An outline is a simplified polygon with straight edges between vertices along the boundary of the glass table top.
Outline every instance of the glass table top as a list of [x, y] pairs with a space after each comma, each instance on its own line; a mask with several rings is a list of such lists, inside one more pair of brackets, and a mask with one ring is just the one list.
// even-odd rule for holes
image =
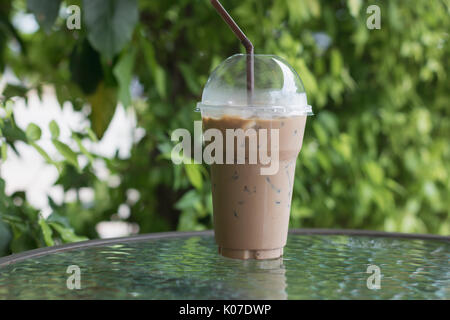
[[[450, 299], [450, 242], [443, 239], [410, 239], [390, 237], [377, 237], [350, 235], [290, 234], [283, 258], [272, 260], [233, 260], [218, 255], [213, 233], [203, 233], [127, 241], [121, 240], [102, 244], [86, 245], [6, 263], [0, 259], [0, 299]], [[80, 289], [68, 289], [67, 282], [73, 281], [73, 273], [66, 272], [71, 264], [79, 267]], [[375, 289], [377, 273], [375, 269], [379, 270], [379, 289]]]

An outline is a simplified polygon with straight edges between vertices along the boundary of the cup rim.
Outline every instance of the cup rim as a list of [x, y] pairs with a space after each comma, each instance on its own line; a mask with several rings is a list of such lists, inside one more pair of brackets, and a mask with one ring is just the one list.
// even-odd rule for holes
[[312, 106], [308, 105], [305, 105], [300, 108], [296, 105], [286, 105], [284, 106], [278, 105], [225, 105], [203, 104], [202, 102], [198, 102], [195, 111], [200, 112], [204, 110], [217, 111], [233, 110], [236, 111], [255, 111], [259, 113], [267, 113], [275, 115], [284, 115], [289, 116], [296, 115], [311, 116], [315, 114], [312, 111]]

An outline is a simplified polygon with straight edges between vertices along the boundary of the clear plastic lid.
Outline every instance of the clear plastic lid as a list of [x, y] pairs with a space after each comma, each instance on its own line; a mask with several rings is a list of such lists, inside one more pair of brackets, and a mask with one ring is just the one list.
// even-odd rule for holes
[[223, 61], [211, 74], [203, 90], [202, 101], [197, 104], [197, 111], [214, 116], [220, 116], [225, 114], [238, 115], [244, 117], [251, 117], [255, 116], [262, 117], [279, 117], [299, 115], [312, 115], [312, 109], [307, 102], [307, 98], [303, 84], [297, 72], [282, 58], [272, 55], [254, 55], [254, 89], [251, 101], [249, 104], [247, 86], [247, 54], [236, 54]]

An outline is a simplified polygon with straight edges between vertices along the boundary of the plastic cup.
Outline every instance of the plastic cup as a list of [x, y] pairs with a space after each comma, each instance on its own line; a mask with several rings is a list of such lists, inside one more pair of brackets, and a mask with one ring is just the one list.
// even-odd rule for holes
[[[254, 55], [254, 89], [251, 99], [247, 95], [246, 54], [237, 54], [228, 58], [213, 71], [203, 91], [202, 100], [197, 106], [197, 111], [201, 112], [205, 139], [208, 129], [214, 129], [222, 134], [222, 141], [218, 140], [205, 141], [206, 146], [214, 142], [223, 149], [222, 162], [210, 164], [215, 237], [219, 253], [226, 257], [240, 259], [274, 259], [282, 256], [287, 237], [297, 155], [301, 149], [307, 116], [312, 114], [301, 79], [292, 67], [281, 58], [271, 55]], [[239, 128], [249, 134], [240, 140], [233, 135], [233, 146], [227, 145], [227, 129], [232, 129], [235, 134]], [[240, 147], [245, 159], [244, 163], [238, 157]], [[250, 163], [252, 152], [257, 154], [257, 160]], [[252, 144], [251, 133], [256, 133], [256, 143]], [[227, 163], [227, 155], [231, 154], [232, 163]]]

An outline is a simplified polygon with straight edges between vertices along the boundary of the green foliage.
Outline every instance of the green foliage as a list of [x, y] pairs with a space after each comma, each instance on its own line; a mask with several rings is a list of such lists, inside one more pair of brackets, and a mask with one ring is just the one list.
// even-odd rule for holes
[[70, 58], [70, 65], [69, 65], [72, 81], [76, 83], [86, 95], [93, 94], [96, 90], [103, 77], [103, 71], [99, 53], [93, 49], [89, 42], [86, 39], [75, 46]]
[[117, 102], [117, 92], [116, 88], [112, 87], [108, 87], [104, 82], [101, 82], [98, 87], [94, 94], [87, 97], [87, 101], [90, 103], [92, 111], [91, 112], [89, 118], [91, 122], [92, 129], [99, 138], [101, 138], [106, 130], [109, 124], [113, 117], [116, 108]]
[[135, 51], [133, 50], [130, 52], [125, 54], [116, 65], [113, 70], [114, 75], [116, 78], [119, 84], [118, 94], [119, 100], [126, 107], [131, 104], [131, 98], [129, 90], [132, 78], [133, 66], [134, 68]]
[[58, 125], [55, 120], [52, 120], [49, 124], [49, 129], [51, 133], [52, 139], [58, 139], [60, 132], [59, 126]]
[[[38, 210], [32, 207], [27, 201], [25, 192], [16, 192], [10, 195], [5, 194], [5, 182], [0, 176], [0, 254], [4, 255], [32, 249], [39, 247], [78, 241], [87, 240], [85, 236], [77, 236], [66, 218], [61, 216], [55, 209], [47, 219], [43, 218]], [[60, 162], [51, 159], [47, 152], [37, 144], [41, 137], [41, 130], [36, 124], [30, 123], [24, 132], [16, 125], [12, 111], [12, 104], [9, 100], [5, 105], [0, 103], [0, 111], [4, 115], [0, 119], [0, 130], [4, 135], [0, 137], [2, 153], [1, 161], [6, 161], [9, 146], [14, 152], [18, 153], [14, 146], [17, 141], [27, 142], [31, 146], [49, 163], [53, 165], [59, 170], [64, 166], [70, 164], [76, 166], [78, 170], [77, 154], [65, 144], [58, 140], [59, 128], [53, 120], [49, 125], [52, 133], [52, 142], [66, 161]], [[57, 206], [50, 200], [53, 210]]]
[[[19, 35], [10, 22], [15, 13], [27, 9], [24, 0], [4, 1], [0, 5], [0, 67], [8, 66], [23, 83], [7, 85], [2, 94], [5, 101], [35, 88], [39, 95], [43, 84], [53, 84], [60, 105], [68, 100], [78, 111], [86, 104], [90, 106], [90, 127], [81, 132], [73, 132], [70, 144], [60, 142], [55, 123], [51, 124], [52, 140], [62, 160], [52, 159], [39, 145], [39, 131], [33, 125], [24, 132], [15, 125], [11, 102], [5, 103], [0, 124], [3, 160], [18, 141], [28, 143], [60, 171], [56, 184], [77, 194], [76, 200], [59, 204], [51, 203], [53, 214], [44, 221], [27, 202], [24, 193], [9, 195], [0, 190], [0, 254], [56, 243], [77, 240], [76, 234], [91, 238], [98, 237], [94, 227], [100, 221], [119, 219], [116, 213], [120, 205], [126, 205], [132, 214], [124, 221], [138, 223], [141, 233], [170, 230], [200, 230], [212, 227], [212, 210], [208, 167], [201, 165], [173, 165], [170, 161], [170, 131], [180, 127], [192, 129], [199, 115], [193, 111], [209, 74], [225, 58], [244, 49], [206, 0], [186, 1], [107, 1], [76, 1], [83, 13], [81, 30], [67, 31], [63, 19], [37, 19], [44, 29], [30, 35]], [[366, 25], [368, 1], [357, 0], [337, 1], [314, 0], [288, 1], [231, 0], [223, 3], [255, 45], [256, 53], [276, 54], [288, 61], [300, 74], [316, 115], [308, 118], [303, 147], [297, 164], [291, 215], [291, 227], [329, 227], [375, 229], [391, 231], [450, 234], [450, 180], [450, 135], [448, 63], [450, 59], [448, 5], [444, 0], [419, 0], [412, 3], [382, 0], [375, 3], [381, 7], [381, 30], [369, 30]], [[107, 159], [87, 151], [83, 143], [101, 139], [113, 116], [118, 101], [136, 111], [138, 127], [146, 129], [145, 137], [133, 144], [130, 157], [124, 160], [117, 155]], [[102, 161], [119, 183], [112, 184], [97, 177], [93, 163]], [[82, 187], [94, 190], [94, 201], [83, 203], [78, 196]], [[141, 96], [132, 95], [129, 89], [133, 78], [138, 80], [145, 93]], [[88, 159], [87, 164], [81, 168], [79, 157]], [[28, 5], [31, 11], [39, 16], [39, 11]], [[7, 46], [12, 42], [19, 43], [18, 47]]]
[[40, 139], [41, 135], [41, 129], [36, 125], [32, 123], [30, 123], [27, 127], [26, 131], [26, 135], [29, 141], [35, 141]]
[[76, 236], [72, 228], [66, 221], [64, 217], [55, 218], [57, 213], [53, 213], [46, 219], [42, 218], [37, 210], [31, 207], [26, 201], [26, 197], [24, 192], [16, 192], [8, 197], [4, 196], [4, 190], [5, 184], [3, 179], [0, 179], [0, 223], [0, 238], [3, 242], [0, 242], [0, 253], [5, 254], [15, 253], [40, 247], [85, 240], [88, 238]]
[[66, 144], [55, 139], [52, 139], [52, 142], [55, 147], [66, 160], [69, 163], [79, 170], [80, 170], [77, 158], [77, 154]]
[[84, 18], [87, 28], [89, 28], [88, 38], [93, 47], [109, 60], [111, 60], [115, 54], [119, 53], [124, 46], [130, 41], [132, 33], [138, 18], [137, 0], [112, 0], [108, 1], [100, 0], [83, 0], [83, 6]]
[[36, 19], [41, 27], [48, 33], [50, 32], [53, 25], [58, 15], [60, 6], [62, 0], [27, 0], [27, 5], [28, 9], [35, 15]]

